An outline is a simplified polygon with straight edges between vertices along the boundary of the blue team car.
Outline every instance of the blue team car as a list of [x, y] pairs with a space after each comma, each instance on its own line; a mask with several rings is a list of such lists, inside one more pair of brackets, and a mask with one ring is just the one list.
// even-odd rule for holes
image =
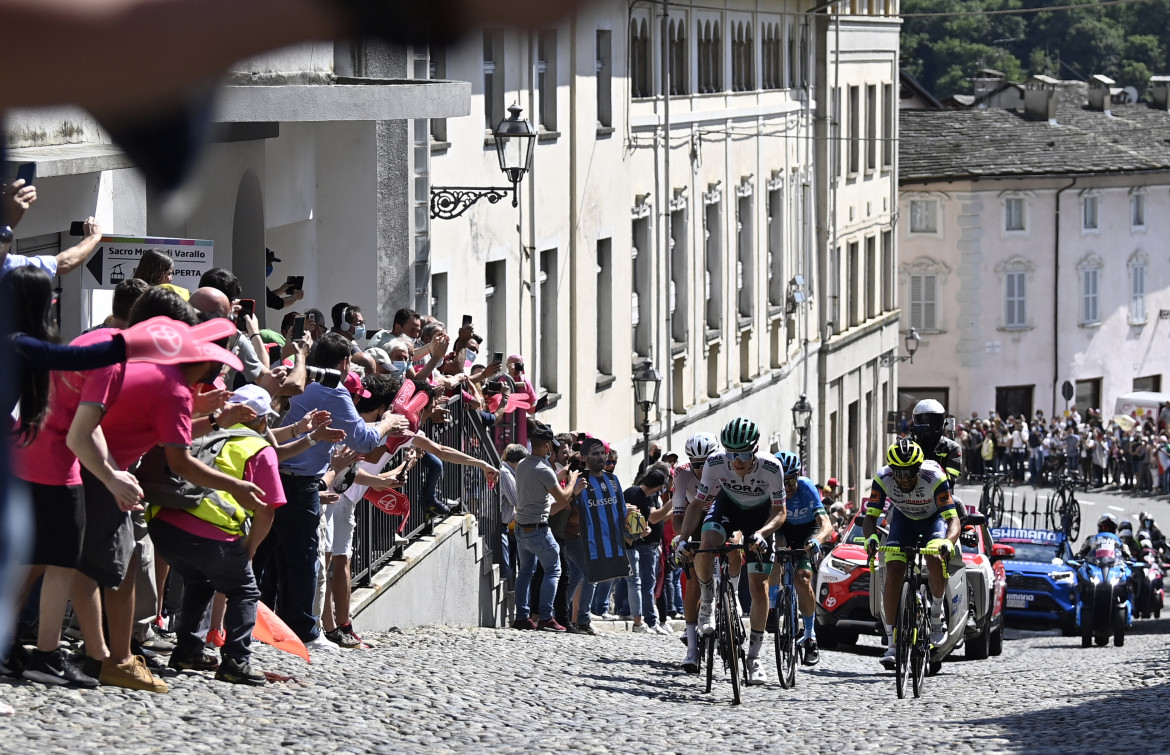
[[1076, 633], [1075, 619], [1077, 602], [1076, 573], [1066, 562], [1073, 556], [1067, 537], [1060, 531], [1001, 527], [990, 530], [995, 542], [1013, 545], [1016, 558], [1003, 562], [1006, 571], [1005, 616], [1009, 623], [1030, 628], [1059, 627], [1064, 635], [1070, 636]]

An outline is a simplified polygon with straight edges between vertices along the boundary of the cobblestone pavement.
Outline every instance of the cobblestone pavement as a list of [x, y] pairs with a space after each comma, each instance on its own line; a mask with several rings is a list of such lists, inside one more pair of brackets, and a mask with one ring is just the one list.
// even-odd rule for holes
[[[0, 751], [7, 752], [410, 752], [614, 751], [667, 753], [792, 748], [798, 752], [904, 751], [911, 746], [960, 751], [1089, 751], [1166, 749], [1161, 720], [1170, 704], [1169, 620], [1139, 622], [1123, 647], [1080, 649], [1078, 638], [1010, 631], [1002, 657], [980, 662], [949, 661], [938, 676], [927, 680], [927, 698], [897, 700], [893, 676], [879, 669], [877, 639], [863, 638], [863, 646], [846, 652], [823, 652], [820, 666], [800, 672], [796, 690], [782, 690], [771, 675], [768, 685], [745, 689], [743, 706], [730, 706], [730, 683], [718, 680], [712, 695], [703, 694], [700, 679], [675, 670], [684, 648], [672, 637], [612, 633], [594, 637], [508, 630], [431, 628], [379, 635], [374, 650], [321, 652], [311, 664], [262, 646], [256, 654], [264, 669], [294, 675], [297, 680], [256, 689], [220, 683], [195, 672], [172, 678], [169, 696], [104, 688], [92, 691], [67, 690], [11, 680], [0, 680], [0, 698], [16, 707], [17, 715], [0, 720]], [[773, 663], [769, 644], [763, 658]]]

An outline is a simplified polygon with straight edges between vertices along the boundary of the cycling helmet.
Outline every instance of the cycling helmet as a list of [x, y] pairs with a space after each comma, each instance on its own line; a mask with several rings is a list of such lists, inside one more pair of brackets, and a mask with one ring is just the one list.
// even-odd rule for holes
[[779, 451], [774, 456], [779, 460], [785, 479], [799, 477], [801, 472], [801, 465], [799, 457], [794, 453], [786, 451]]
[[946, 417], [946, 410], [939, 401], [932, 399], [924, 399], [916, 404], [912, 413], [912, 423], [914, 436], [924, 447], [932, 449], [937, 445], [943, 434]]
[[[1107, 531], [1114, 533], [1116, 533], [1118, 529], [1118, 520], [1112, 513], [1106, 512], [1098, 519], [1097, 524], [1098, 532]], [[1105, 530], [1107, 526], [1109, 530]]]
[[684, 450], [687, 456], [691, 458], [705, 458], [720, 451], [720, 447], [718, 439], [711, 433], [705, 432], [699, 432], [691, 436], [686, 442]]
[[909, 437], [901, 437], [888, 448], [886, 458], [887, 464], [894, 468], [915, 468], [920, 466], [924, 460], [924, 454], [920, 445]]
[[760, 432], [756, 423], [748, 419], [740, 417], [732, 420], [725, 425], [721, 433], [721, 443], [729, 451], [746, 451], [756, 446], [759, 440]]
[[1132, 523], [1127, 520], [1122, 520], [1118, 526], [1118, 532], [1128, 532], [1131, 537], [1133, 536], [1134, 528]]

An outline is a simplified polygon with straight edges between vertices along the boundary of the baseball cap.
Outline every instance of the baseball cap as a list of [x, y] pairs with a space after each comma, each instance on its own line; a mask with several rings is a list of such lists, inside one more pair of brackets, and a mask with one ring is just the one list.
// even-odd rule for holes
[[557, 440], [550, 425], [536, 421], [532, 421], [534, 426], [530, 434], [530, 438], [534, 440], [542, 440], [551, 441], [554, 448], [558, 448], [560, 444]]
[[344, 385], [348, 392], [360, 398], [369, 398], [372, 394], [362, 386], [361, 379], [356, 373], [351, 371], [347, 375], [344, 380]]
[[286, 344], [286, 340], [282, 334], [270, 329], [261, 329], [259, 332], [263, 342], [267, 344], [277, 344], [283, 348]]
[[272, 397], [264, 388], [253, 384], [248, 384], [241, 387], [230, 396], [229, 402], [243, 404], [254, 410], [258, 417], [269, 415], [276, 415], [277, 413], [271, 406]]
[[378, 347], [372, 347], [366, 349], [365, 353], [386, 371], [392, 369], [391, 359], [385, 349]]
[[272, 249], [266, 248], [266, 260], [269, 262], [280, 262], [282, 261], [276, 254]]
[[833, 477], [828, 479], [826, 485], [831, 488], [836, 487], [839, 483], [837, 478]]

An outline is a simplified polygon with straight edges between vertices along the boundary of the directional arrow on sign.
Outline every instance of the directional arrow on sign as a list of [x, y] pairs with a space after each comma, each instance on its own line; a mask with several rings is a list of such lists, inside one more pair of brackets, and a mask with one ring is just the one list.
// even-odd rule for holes
[[103, 268], [104, 246], [99, 246], [96, 252], [86, 265], [87, 268], [97, 281], [100, 286], [104, 283], [103, 276]]

